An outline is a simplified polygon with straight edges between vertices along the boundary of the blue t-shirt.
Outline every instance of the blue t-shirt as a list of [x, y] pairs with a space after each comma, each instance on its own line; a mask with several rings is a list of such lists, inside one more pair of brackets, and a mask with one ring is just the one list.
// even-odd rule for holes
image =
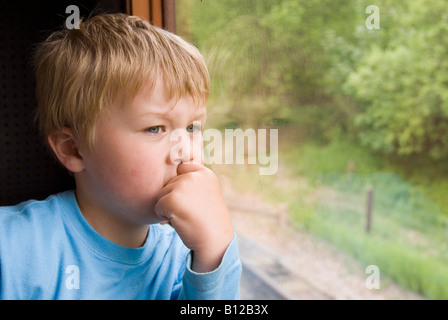
[[238, 299], [241, 268], [236, 237], [231, 242], [218, 268], [210, 273], [196, 273], [190, 269], [191, 261], [190, 250], [184, 245], [174, 229], [167, 225], [150, 225], [149, 233], [144, 245], [139, 248], [129, 248], [118, 245], [104, 238], [92, 228], [84, 218], [79, 208], [73, 191], [67, 191], [49, 197], [42, 201], [30, 200], [14, 206], [0, 208], [0, 299]]

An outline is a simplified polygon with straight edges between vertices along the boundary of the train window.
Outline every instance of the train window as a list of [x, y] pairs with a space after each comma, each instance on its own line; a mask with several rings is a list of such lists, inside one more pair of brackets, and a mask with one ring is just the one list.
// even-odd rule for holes
[[208, 123], [204, 138], [208, 163], [220, 177], [227, 202], [241, 239], [241, 250], [252, 277], [256, 273], [263, 273], [276, 284], [271, 296], [300, 298], [395, 299], [448, 298], [446, 282], [447, 226], [448, 203], [445, 199], [448, 146], [446, 95], [446, 20], [447, 3], [414, 0], [404, 3], [393, 1], [276, 0], [246, 1], [225, 0], [215, 1], [176, 0], [176, 32], [196, 45], [207, 59], [212, 85], [208, 106]]

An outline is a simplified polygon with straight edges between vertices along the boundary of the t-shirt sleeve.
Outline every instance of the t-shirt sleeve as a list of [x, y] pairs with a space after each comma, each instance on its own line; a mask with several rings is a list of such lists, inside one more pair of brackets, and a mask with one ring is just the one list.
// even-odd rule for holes
[[236, 234], [229, 245], [218, 268], [213, 271], [206, 273], [196, 273], [191, 268], [191, 253], [188, 255], [186, 269], [182, 281], [182, 288], [178, 298], [184, 300], [230, 300], [239, 299], [239, 286], [242, 269], [239, 252]]

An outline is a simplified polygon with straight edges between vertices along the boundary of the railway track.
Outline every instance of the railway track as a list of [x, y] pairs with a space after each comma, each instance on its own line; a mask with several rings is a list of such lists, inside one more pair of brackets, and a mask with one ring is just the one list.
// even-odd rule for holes
[[317, 286], [309, 281], [309, 280], [299, 276], [295, 271], [282, 264], [280, 255], [256, 241], [242, 235], [238, 235], [241, 259], [243, 266], [243, 270], [241, 282], [241, 300], [248, 300], [326, 300], [335, 298], [330, 296]]

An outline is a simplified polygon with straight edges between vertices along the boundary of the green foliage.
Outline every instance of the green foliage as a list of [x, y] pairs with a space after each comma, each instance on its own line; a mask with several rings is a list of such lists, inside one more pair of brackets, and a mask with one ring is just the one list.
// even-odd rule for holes
[[380, 157], [372, 155], [369, 151], [364, 148], [349, 141], [336, 140], [325, 146], [314, 144], [304, 144], [299, 147], [289, 148], [287, 153], [282, 155], [286, 162], [295, 169], [296, 174], [307, 176], [308, 178], [313, 179], [321, 175], [335, 172], [340, 173], [354, 172], [357, 173], [368, 173], [380, 171], [384, 168]]
[[421, 251], [404, 244], [382, 239], [383, 238], [367, 235], [363, 230], [356, 230], [347, 226], [336, 223], [332, 220], [325, 221], [320, 214], [314, 214], [311, 219], [307, 221], [307, 227], [313, 232], [321, 236], [351, 254], [352, 254], [366, 265], [377, 265], [380, 269], [382, 273], [393, 279], [401, 285], [421, 294], [429, 299], [448, 299], [448, 264], [441, 259], [428, 256], [423, 256]]
[[239, 1], [226, 0], [214, 1], [191, 1], [192, 22], [191, 27], [192, 41], [198, 45], [207, 59], [213, 83], [211, 97], [209, 106], [212, 114], [224, 121], [237, 121], [243, 126], [260, 127], [275, 118], [279, 119], [289, 115], [306, 104], [313, 104], [318, 107], [323, 104], [331, 104], [326, 77], [332, 58], [326, 52], [322, 40], [326, 31], [331, 29], [337, 34], [345, 32], [353, 24], [346, 24], [353, 16], [353, 8], [346, 5], [346, 1], [291, 0]]
[[[368, 150], [350, 141], [336, 140], [326, 146], [311, 144], [296, 146], [289, 146], [281, 156], [288, 166], [294, 168], [293, 174], [301, 177], [306, 176], [313, 182], [315, 190], [309, 193], [314, 195], [314, 202], [305, 201], [297, 194], [289, 200], [290, 215], [294, 222], [327, 240], [355, 257], [366, 265], [374, 264], [378, 266], [382, 273], [404, 286], [432, 299], [446, 299], [448, 295], [446, 283], [448, 282], [448, 248], [446, 234], [446, 215], [442, 207], [446, 185], [442, 180], [434, 182], [434, 176], [425, 176], [432, 182], [424, 181], [422, 176], [416, 176], [414, 171], [406, 173], [415, 177], [415, 184], [409, 183], [395, 173], [389, 172], [381, 157], [375, 156]], [[368, 189], [374, 190], [373, 201], [372, 229], [368, 235], [365, 231], [366, 217], [366, 193]], [[423, 167], [428, 160], [419, 159], [415, 165]], [[432, 199], [438, 195], [442, 198], [436, 203]], [[414, 167], [415, 172], [421, 172], [418, 168]], [[440, 168], [433, 173], [441, 172]]]
[[[200, 48], [207, 60], [212, 80], [212, 89], [209, 105], [209, 125], [217, 127], [242, 127], [283, 126], [279, 132], [281, 137], [287, 135], [294, 146], [280, 156], [299, 174], [314, 178], [318, 186], [329, 187], [338, 194], [348, 196], [347, 203], [363, 194], [368, 186], [374, 187], [376, 192], [374, 232], [367, 236], [363, 230], [363, 215], [357, 210], [335, 206], [314, 207], [292, 196], [290, 208], [294, 219], [369, 264], [375, 264], [400, 283], [431, 298], [448, 299], [445, 227], [443, 215], [448, 212], [446, 165], [443, 160], [448, 158], [448, 1], [439, 0], [181, 0], [179, 21], [186, 29], [185, 36]], [[380, 8], [380, 30], [366, 30], [366, 7], [373, 4]], [[416, 188], [399, 179], [396, 175], [377, 174], [390, 168], [413, 182]]]
[[[448, 3], [443, 0], [412, 0], [399, 2], [392, 0], [269, 0], [258, 1], [239, 0], [181, 0], [180, 13], [188, 9], [191, 21], [185, 21], [186, 14], [181, 14], [182, 23], [188, 26], [187, 37], [199, 47], [207, 58], [212, 79], [212, 91], [210, 101], [211, 118], [221, 122], [235, 122], [242, 126], [260, 127], [276, 119], [288, 117], [313, 104], [325, 123], [327, 116], [338, 114], [339, 123], [331, 123], [333, 128], [327, 127], [323, 135], [328, 138], [333, 130], [359, 136], [361, 143], [377, 152], [402, 155], [428, 154], [434, 159], [440, 159], [448, 155], [448, 16]], [[366, 7], [373, 4], [380, 8], [380, 30], [369, 30], [365, 27]], [[296, 117], [298, 126], [307, 125]], [[334, 109], [331, 115], [327, 114], [328, 106]]]
[[361, 142], [375, 150], [387, 153], [394, 153], [402, 155], [423, 154], [428, 153], [433, 159], [439, 159], [448, 155], [448, 50], [447, 23], [448, 16], [445, 12], [448, 7], [446, 1], [408, 1], [395, 6], [393, 32], [386, 47], [371, 45], [363, 59], [359, 61], [354, 71], [347, 78], [345, 91], [358, 102], [363, 110], [354, 120], [361, 129], [360, 134]]
[[[320, 188], [325, 186], [328, 197], [319, 198], [314, 214], [307, 216], [309, 220], [301, 221], [309, 230], [327, 239], [332, 243], [352, 254], [367, 265], [373, 264], [378, 266], [382, 272], [404, 286], [432, 299], [448, 299], [448, 265], [446, 258], [448, 251], [445, 234], [446, 228], [446, 219], [440, 210], [416, 188], [402, 180], [397, 175], [389, 173], [361, 174], [333, 174], [322, 174]], [[372, 228], [370, 233], [365, 233], [365, 193], [368, 188], [374, 190], [374, 201], [372, 219]]]

